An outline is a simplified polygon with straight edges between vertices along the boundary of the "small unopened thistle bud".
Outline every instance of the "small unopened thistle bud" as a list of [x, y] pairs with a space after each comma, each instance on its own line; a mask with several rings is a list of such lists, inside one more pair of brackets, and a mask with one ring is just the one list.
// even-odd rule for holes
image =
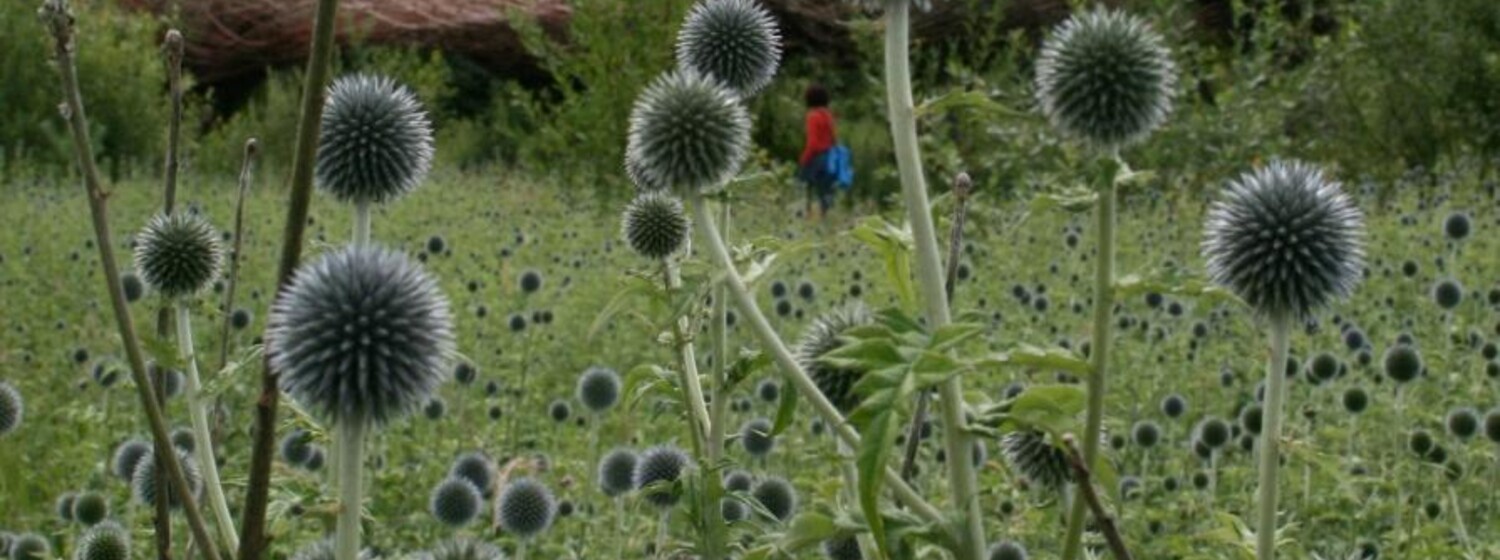
[[99, 492], [87, 491], [76, 495], [72, 505], [72, 519], [76, 522], [85, 526], [91, 527], [100, 523], [109, 515], [109, 505], [107, 499]]
[[429, 511], [439, 522], [451, 527], [461, 527], [473, 522], [480, 512], [482, 503], [482, 497], [479, 490], [467, 479], [456, 477], [451, 477], [438, 484], [433, 490], [429, 500]]
[[470, 452], [462, 455], [457, 458], [449, 469], [449, 476], [465, 479], [481, 491], [482, 495], [488, 496], [494, 483], [496, 469], [494, 463], [485, 454], [478, 452]]
[[678, 35], [676, 48], [679, 66], [716, 78], [742, 98], [752, 97], [770, 83], [776, 73], [781, 54], [779, 31], [770, 13], [756, 0], [706, 0], [697, 4], [688, 15]]
[[778, 521], [788, 521], [795, 512], [798, 504], [797, 494], [794, 487], [786, 479], [779, 477], [769, 477], [757, 484], [751, 492], [753, 497]]
[[548, 408], [548, 414], [553, 421], [557, 423], [562, 423], [567, 421], [571, 416], [571, 408], [566, 401], [560, 399], [552, 402]]
[[1431, 296], [1434, 302], [1441, 308], [1445, 310], [1450, 310], [1456, 307], [1462, 302], [1464, 294], [1464, 290], [1462, 286], [1458, 281], [1451, 279], [1445, 279], [1435, 283], [1431, 291]]
[[1214, 203], [1207, 217], [1202, 248], [1211, 280], [1230, 289], [1262, 316], [1291, 321], [1305, 319], [1337, 298], [1347, 297], [1362, 277], [1364, 224], [1362, 214], [1341, 191], [1338, 183], [1326, 179], [1320, 169], [1304, 163], [1275, 161], [1228, 183], [1223, 200]]
[[447, 376], [454, 345], [449, 306], [433, 279], [403, 254], [368, 246], [352, 247], [329, 253], [300, 268], [281, 297], [273, 304], [268, 321], [267, 353], [284, 391], [305, 408], [337, 424], [343, 422], [370, 422], [381, 424], [404, 415], [424, 403]]
[[723, 480], [723, 485], [726, 491], [731, 492], [749, 492], [753, 483], [753, 479], [748, 472], [741, 470], [736, 470], [725, 473]]
[[178, 212], [170, 215], [157, 214], [137, 237], [134, 254], [135, 265], [142, 280], [154, 291], [169, 299], [192, 296], [211, 284], [219, 270], [223, 252], [215, 231], [203, 218], [188, 212]]
[[622, 216], [622, 236], [633, 251], [646, 258], [658, 260], [673, 255], [685, 245], [691, 224], [679, 200], [667, 194], [659, 192], [641, 192], [626, 208]]
[[677, 503], [681, 493], [677, 483], [690, 464], [688, 456], [678, 448], [670, 446], [660, 446], [649, 449], [639, 457], [633, 477], [633, 485], [640, 490], [647, 501], [660, 508], [669, 508]]
[[0, 380], [0, 436], [8, 435], [18, 429], [23, 421], [24, 413], [24, 401], [19, 391], [7, 382]]
[[110, 462], [112, 474], [121, 479], [129, 482], [142, 458], [153, 453], [154, 449], [151, 443], [136, 438], [122, 443], [115, 449]]
[[1112, 150], [1138, 141], [1164, 122], [1171, 110], [1177, 73], [1161, 37], [1143, 20], [1120, 11], [1098, 9], [1074, 16], [1060, 26], [1045, 43], [1036, 64], [1036, 93], [1042, 112], [1064, 134], [1081, 138], [1101, 149]]
[[1383, 364], [1386, 377], [1399, 384], [1410, 382], [1418, 377], [1424, 367], [1422, 357], [1415, 347], [1403, 344], [1398, 344], [1389, 348], [1384, 355]]
[[824, 541], [822, 545], [822, 549], [825, 556], [830, 560], [863, 560], [862, 552], [857, 538], [851, 534], [847, 536], [835, 537]]
[[522, 538], [531, 538], [546, 530], [551, 524], [556, 514], [556, 502], [550, 490], [539, 482], [529, 478], [522, 478], [512, 482], [502, 491], [499, 502], [500, 522], [501, 528]]
[[615, 449], [606, 454], [600, 461], [597, 468], [597, 482], [600, 489], [607, 497], [614, 497], [622, 495], [636, 488], [633, 479], [638, 459], [635, 453], [627, 449]]
[[1232, 434], [1230, 425], [1223, 420], [1215, 417], [1209, 417], [1200, 422], [1196, 430], [1198, 440], [1211, 449], [1218, 449], [1229, 443]]
[[479, 540], [459, 537], [444, 541], [427, 553], [425, 559], [430, 560], [504, 560], [505, 556], [502, 550], [495, 545]]
[[1136, 422], [1132, 430], [1132, 438], [1136, 445], [1144, 449], [1149, 449], [1155, 446], [1160, 440], [1161, 433], [1160, 426], [1154, 422], [1146, 420]]
[[312, 449], [311, 443], [312, 439], [311, 434], [301, 429], [295, 429], [283, 438], [280, 445], [280, 452], [284, 461], [292, 465], [303, 465], [311, 455]]
[[1480, 420], [1476, 411], [1471, 408], [1459, 408], [1449, 412], [1446, 418], [1446, 426], [1449, 433], [1455, 437], [1464, 440], [1471, 438], [1478, 433], [1480, 426]]
[[74, 521], [73, 514], [73, 506], [78, 495], [74, 492], [66, 492], [57, 498], [55, 505], [55, 510], [59, 519], [65, 522], [70, 522]]
[[1019, 543], [1014, 541], [1004, 541], [993, 544], [987, 555], [987, 560], [1028, 560], [1028, 553], [1026, 548]]
[[[139, 503], [148, 506], [154, 505], [157, 494], [157, 467], [154, 452], [140, 458], [131, 479], [132, 494]], [[190, 492], [195, 495], [200, 491], [202, 481], [197, 462], [185, 453], [176, 450], [183, 473], [186, 478]], [[181, 500], [171, 482], [168, 482], [166, 498], [168, 507], [175, 510], [181, 507]]]
[[859, 405], [859, 397], [852, 388], [866, 372], [858, 370], [831, 366], [820, 361], [822, 357], [846, 345], [841, 337], [852, 328], [871, 324], [875, 320], [862, 304], [856, 303], [828, 313], [816, 319], [803, 334], [796, 350], [799, 363], [811, 377], [821, 392], [840, 410], [847, 413]]
[[341, 202], [385, 204], [408, 193], [417, 187], [430, 169], [434, 147], [431, 125], [425, 112], [416, 98], [409, 90], [388, 78], [364, 75], [340, 77], [330, 86], [322, 117], [315, 173], [318, 186]]
[[693, 71], [680, 69], [657, 78], [650, 84], [638, 99], [632, 112], [626, 152], [627, 169], [634, 165], [639, 178], [638, 186], [666, 186], [681, 195], [716, 191], [736, 174], [747, 153], [750, 140], [750, 122], [748, 114], [735, 95], [714, 79]]
[[13, 538], [10, 544], [10, 560], [46, 560], [51, 557], [51, 547], [44, 536], [34, 533], [26, 533]]
[[1457, 212], [1446, 217], [1443, 226], [1443, 230], [1446, 237], [1451, 240], [1458, 241], [1466, 239], [1472, 231], [1471, 220], [1467, 213]]
[[773, 429], [772, 423], [764, 418], [757, 418], [748, 421], [741, 427], [740, 442], [748, 454], [757, 458], [767, 456], [775, 446], [775, 437], [772, 433]]
[[1064, 483], [1072, 481], [1072, 473], [1065, 453], [1048, 441], [1047, 437], [1043, 432], [1026, 430], [1014, 432], [1006, 435], [1001, 441], [1001, 452], [1011, 467], [1027, 477], [1031, 482], [1050, 490], [1060, 489]]
[[91, 525], [90, 529], [86, 531], [75, 549], [74, 560], [130, 560], [130, 535], [123, 527], [112, 521]]
[[121, 285], [123, 293], [127, 302], [133, 302], [137, 301], [143, 297], [145, 293], [145, 286], [140, 277], [131, 272], [127, 272], [121, 275]]
[[614, 406], [619, 400], [621, 388], [621, 381], [617, 372], [612, 369], [600, 367], [590, 367], [580, 375], [576, 388], [575, 395], [579, 402], [592, 413], [597, 414], [605, 412]]

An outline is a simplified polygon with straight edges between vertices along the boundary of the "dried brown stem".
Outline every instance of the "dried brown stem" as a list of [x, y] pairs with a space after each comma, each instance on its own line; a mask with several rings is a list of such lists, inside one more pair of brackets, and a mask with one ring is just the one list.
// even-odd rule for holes
[[1064, 437], [1064, 446], [1069, 463], [1073, 470], [1079, 495], [1084, 499], [1108, 545], [1115, 560], [1131, 560], [1132, 557], [1125, 544], [1113, 517], [1106, 511], [1092, 483], [1091, 474], [1083, 459], [1073, 436], [1069, 434]]

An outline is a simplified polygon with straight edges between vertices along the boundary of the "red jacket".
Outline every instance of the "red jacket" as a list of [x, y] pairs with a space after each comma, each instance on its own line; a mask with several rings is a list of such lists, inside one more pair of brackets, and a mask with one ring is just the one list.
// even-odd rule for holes
[[799, 160], [800, 165], [806, 166], [811, 160], [834, 146], [836, 137], [832, 113], [825, 106], [808, 110], [805, 121], [806, 135], [805, 147]]

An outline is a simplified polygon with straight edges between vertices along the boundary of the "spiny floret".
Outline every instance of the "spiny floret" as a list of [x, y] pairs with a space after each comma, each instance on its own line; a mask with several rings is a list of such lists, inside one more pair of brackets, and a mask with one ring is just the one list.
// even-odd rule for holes
[[[157, 467], [154, 453], [149, 453], [139, 459], [131, 480], [132, 494], [140, 504], [150, 506], [154, 504], [157, 496]], [[199, 493], [202, 485], [201, 475], [196, 461], [183, 452], [173, 449], [178, 455], [178, 462], [187, 481], [189, 492], [195, 496]], [[181, 507], [181, 498], [170, 480], [166, 482], [168, 490], [166, 500], [169, 508], [174, 510]]]
[[111, 472], [117, 477], [128, 482], [132, 477], [136, 468], [143, 457], [150, 455], [155, 451], [152, 444], [146, 441], [138, 439], [131, 439], [120, 444], [116, 449], [111, 459]]
[[1002, 453], [1011, 467], [1024, 475], [1034, 483], [1051, 490], [1060, 489], [1064, 483], [1071, 482], [1073, 478], [1066, 456], [1063, 451], [1049, 442], [1045, 433], [1039, 431], [1026, 430], [1008, 433], [1001, 441]]
[[315, 172], [318, 186], [341, 202], [385, 204], [416, 189], [430, 169], [434, 151], [431, 125], [425, 112], [412, 92], [389, 78], [359, 74], [339, 78], [330, 87], [321, 120], [321, 130]]
[[678, 69], [655, 79], [638, 98], [631, 114], [626, 153], [628, 169], [634, 167], [638, 176], [637, 187], [666, 186], [681, 195], [715, 192], [735, 175], [747, 154], [750, 140], [750, 119], [747, 111], [733, 93], [716, 80], [695, 71]]
[[211, 225], [201, 217], [187, 212], [178, 212], [171, 214], [157, 214], [136, 237], [134, 255], [135, 266], [142, 280], [154, 291], [169, 299], [192, 296], [211, 284], [219, 271], [223, 252], [218, 236]]
[[632, 451], [628, 449], [616, 449], [611, 451], [600, 460], [597, 470], [597, 479], [599, 487], [606, 496], [613, 497], [622, 495], [635, 488], [633, 476], [638, 462], [638, 456]]
[[474, 521], [481, 509], [482, 497], [479, 490], [468, 480], [456, 477], [451, 477], [438, 484], [434, 489], [429, 499], [429, 510], [438, 521], [451, 527], [462, 527]]
[[1144, 20], [1119, 11], [1097, 9], [1072, 17], [1061, 25], [1046, 42], [1037, 61], [1036, 94], [1041, 110], [1052, 123], [1065, 134], [1082, 138], [1100, 149], [1111, 150], [1136, 142], [1161, 125], [1171, 112], [1176, 80], [1176, 70], [1162, 39]]
[[24, 413], [24, 401], [19, 391], [14, 386], [0, 379], [0, 436], [8, 435], [18, 429], [23, 421]]
[[311, 455], [312, 449], [312, 436], [305, 430], [299, 428], [293, 430], [284, 437], [280, 445], [280, 450], [283, 460], [292, 465], [303, 465]]
[[26, 533], [15, 537], [11, 542], [9, 554], [11, 560], [45, 560], [51, 557], [51, 547], [46, 538], [39, 534], [33, 533]]
[[102, 494], [92, 491], [85, 491], [77, 495], [72, 504], [72, 519], [78, 523], [87, 527], [95, 526], [104, 520], [109, 514], [109, 505], [107, 500]]
[[655, 260], [663, 259], [679, 251], [685, 244], [691, 224], [679, 199], [664, 193], [644, 191], [629, 203], [622, 215], [621, 235], [634, 252], [644, 257]]
[[621, 381], [617, 372], [612, 369], [595, 366], [587, 369], [581, 374], [576, 387], [575, 396], [588, 410], [596, 414], [605, 412], [614, 406], [619, 400], [621, 388]]
[[530, 478], [520, 478], [510, 483], [501, 494], [499, 502], [500, 526], [506, 531], [524, 538], [531, 538], [546, 530], [551, 524], [556, 514], [557, 508], [556, 502], [550, 490], [544, 485]]
[[798, 502], [796, 490], [786, 479], [772, 476], [763, 480], [755, 486], [751, 493], [758, 503], [778, 521], [788, 521], [795, 512]]
[[689, 14], [678, 36], [676, 48], [679, 66], [713, 76], [744, 99], [753, 96], [767, 86], [775, 76], [781, 55], [780, 34], [770, 13], [756, 0], [707, 0], [697, 4]]
[[488, 496], [494, 483], [495, 466], [488, 456], [480, 452], [470, 452], [459, 456], [450, 467], [449, 476], [462, 478], [468, 481], [481, 491], [482, 495]]
[[988, 553], [987, 560], [1027, 560], [1028, 553], [1025, 547], [1018, 542], [1012, 541], [1004, 541], [993, 544]]
[[754, 457], [763, 457], [769, 454], [775, 447], [776, 439], [772, 432], [774, 427], [768, 419], [762, 418], [754, 418], [742, 425], [740, 436], [740, 442], [748, 454]]
[[863, 560], [862, 554], [857, 537], [853, 535], [847, 535], [832, 538], [824, 541], [822, 547], [825, 556], [831, 560]]
[[130, 560], [130, 535], [124, 528], [114, 521], [108, 521], [94, 525], [88, 530], [84, 534], [76, 548], [74, 556], [74, 560]]
[[1329, 181], [1318, 167], [1295, 161], [1274, 161], [1269, 165], [1245, 174], [1228, 184], [1223, 199], [1213, 204], [1208, 214], [1202, 248], [1211, 280], [1233, 291], [1260, 315], [1283, 320], [1303, 320], [1333, 301], [1350, 295], [1361, 278], [1364, 261], [1364, 228], [1362, 214], [1334, 181]]
[[676, 504], [681, 494], [678, 482], [690, 463], [688, 456], [681, 450], [673, 446], [657, 446], [647, 450], [639, 457], [633, 476], [633, 486], [641, 491], [647, 501], [660, 508], [668, 508]]
[[796, 351], [799, 364], [811, 377], [822, 393], [840, 410], [847, 413], [859, 405], [859, 398], [852, 388], [866, 372], [858, 370], [832, 366], [819, 361], [826, 355], [846, 344], [841, 338], [851, 328], [872, 324], [874, 320], [867, 308], [862, 304], [856, 302], [821, 316], [814, 321], [803, 334]]
[[301, 268], [270, 310], [267, 348], [271, 365], [280, 375], [280, 387], [305, 408], [337, 424], [343, 422], [370, 422], [381, 424], [409, 413], [430, 398], [437, 386], [447, 379], [454, 342], [449, 306], [433, 278], [401, 253], [369, 246], [345, 248], [328, 254]]
[[504, 560], [505, 556], [499, 547], [481, 540], [460, 537], [442, 541], [432, 550], [425, 555], [428, 560]]

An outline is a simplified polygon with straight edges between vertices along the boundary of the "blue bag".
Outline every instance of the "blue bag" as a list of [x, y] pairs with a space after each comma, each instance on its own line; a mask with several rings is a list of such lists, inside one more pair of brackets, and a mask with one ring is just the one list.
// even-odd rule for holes
[[852, 187], [854, 172], [851, 153], [847, 146], [838, 144], [828, 150], [825, 160], [827, 174], [841, 190], [847, 190]]

